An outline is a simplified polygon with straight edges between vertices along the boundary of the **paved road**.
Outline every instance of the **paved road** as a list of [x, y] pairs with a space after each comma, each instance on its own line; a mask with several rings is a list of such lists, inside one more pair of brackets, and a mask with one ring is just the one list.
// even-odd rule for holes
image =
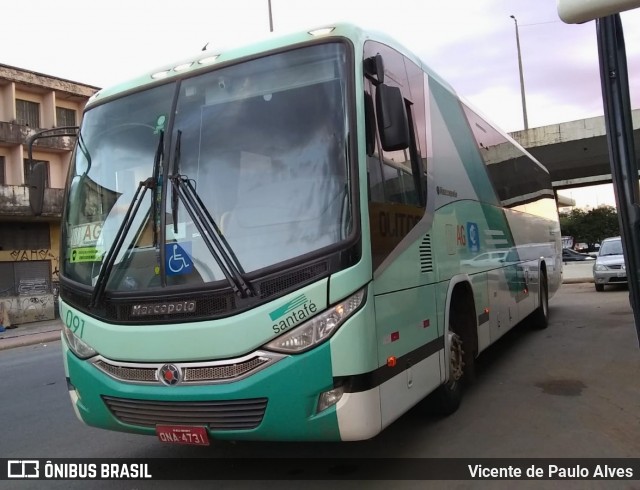
[[[639, 457], [640, 354], [626, 289], [613, 289], [597, 294], [591, 284], [566, 284], [551, 302], [552, 322], [547, 330], [541, 332], [518, 327], [483, 355], [477, 382], [468, 392], [460, 410], [449, 418], [440, 419], [427, 415], [421, 407], [411, 411], [373, 440], [355, 443], [217, 443], [206, 449], [161, 445], [155, 438], [107, 432], [83, 426], [75, 419], [68, 398], [58, 342], [42, 346], [23, 347], [0, 352], [2, 402], [0, 406], [0, 456], [28, 458], [75, 457], [116, 457], [139, 458], [206, 456], [211, 457], [423, 457], [427, 458], [478, 457]], [[268, 488], [269, 484], [244, 483], [216, 488]], [[141, 488], [138, 484], [104, 482], [105, 488]], [[68, 488], [69, 484], [62, 482], [46, 482], [46, 488]], [[169, 482], [154, 482], [154, 488], [174, 488]], [[44, 488], [44, 482], [32, 482], [32, 488]], [[614, 482], [609, 488], [633, 488]], [[489, 488], [511, 488], [493, 483]], [[454, 488], [467, 488], [464, 483]]]

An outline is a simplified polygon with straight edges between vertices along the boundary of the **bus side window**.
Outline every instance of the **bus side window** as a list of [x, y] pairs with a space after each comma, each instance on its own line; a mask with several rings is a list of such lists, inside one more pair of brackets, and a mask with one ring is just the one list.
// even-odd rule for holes
[[[384, 83], [400, 89], [405, 104], [410, 143], [408, 147], [399, 150], [385, 151], [382, 147], [377, 125], [377, 104], [373, 102], [382, 87], [370, 76], [365, 75], [365, 97], [364, 101], [367, 157], [378, 157], [381, 166], [382, 184], [372, 169], [372, 164], [368, 161], [368, 169], [370, 173], [370, 199], [379, 202], [389, 202], [417, 206], [424, 209], [426, 205], [426, 185], [423, 153], [425, 145], [423, 132], [425, 128], [424, 87], [424, 78], [421, 70], [415, 64], [387, 46], [369, 41], [365, 46], [366, 61], [375, 57], [384, 59], [385, 75]], [[373, 186], [379, 186], [378, 192], [373, 192]], [[384, 191], [384, 197], [380, 196], [380, 191]]]
[[380, 161], [375, 156], [367, 158], [369, 192], [369, 200], [376, 202], [385, 202], [385, 193], [384, 182]]

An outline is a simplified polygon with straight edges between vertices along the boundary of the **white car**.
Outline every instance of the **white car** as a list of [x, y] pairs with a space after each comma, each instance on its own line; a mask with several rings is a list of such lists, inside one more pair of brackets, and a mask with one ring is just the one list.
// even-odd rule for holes
[[622, 284], [627, 283], [627, 275], [625, 265], [622, 245], [620, 237], [614, 237], [603, 240], [593, 268], [593, 273], [596, 291], [604, 291], [604, 286], [608, 284]]
[[503, 262], [509, 252], [506, 250], [504, 251], [500, 251], [486, 252], [478, 255], [472, 259], [466, 260], [462, 260], [461, 263], [463, 265], [481, 268], [493, 267], [497, 267]]

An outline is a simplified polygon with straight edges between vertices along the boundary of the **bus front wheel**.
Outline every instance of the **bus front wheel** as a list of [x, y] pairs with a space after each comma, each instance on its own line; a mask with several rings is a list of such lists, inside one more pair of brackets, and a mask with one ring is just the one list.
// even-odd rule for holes
[[449, 358], [449, 371], [448, 380], [435, 391], [432, 396], [433, 407], [436, 413], [444, 416], [452, 414], [459, 408], [463, 393], [463, 384], [473, 381], [475, 374], [475, 352], [472, 329], [476, 327], [473, 314], [474, 308], [471, 302], [465, 301], [452, 307], [450, 314], [450, 324], [448, 332]]
[[461, 337], [453, 332], [449, 332], [450, 347], [449, 368], [449, 377], [446, 383], [440, 386], [433, 394], [434, 409], [437, 414], [444, 416], [452, 414], [459, 408], [462, 398], [462, 379], [464, 374], [463, 347], [463, 343]]

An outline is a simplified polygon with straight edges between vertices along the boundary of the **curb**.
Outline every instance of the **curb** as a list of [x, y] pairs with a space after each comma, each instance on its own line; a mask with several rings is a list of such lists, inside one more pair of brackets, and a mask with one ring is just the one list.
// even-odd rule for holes
[[562, 283], [564, 284], [568, 284], [589, 283], [594, 283], [594, 279], [592, 277], [590, 278], [567, 278], [563, 279]]
[[0, 351], [20, 347], [56, 341], [60, 340], [61, 330], [58, 329], [49, 331], [23, 335], [0, 340]]

